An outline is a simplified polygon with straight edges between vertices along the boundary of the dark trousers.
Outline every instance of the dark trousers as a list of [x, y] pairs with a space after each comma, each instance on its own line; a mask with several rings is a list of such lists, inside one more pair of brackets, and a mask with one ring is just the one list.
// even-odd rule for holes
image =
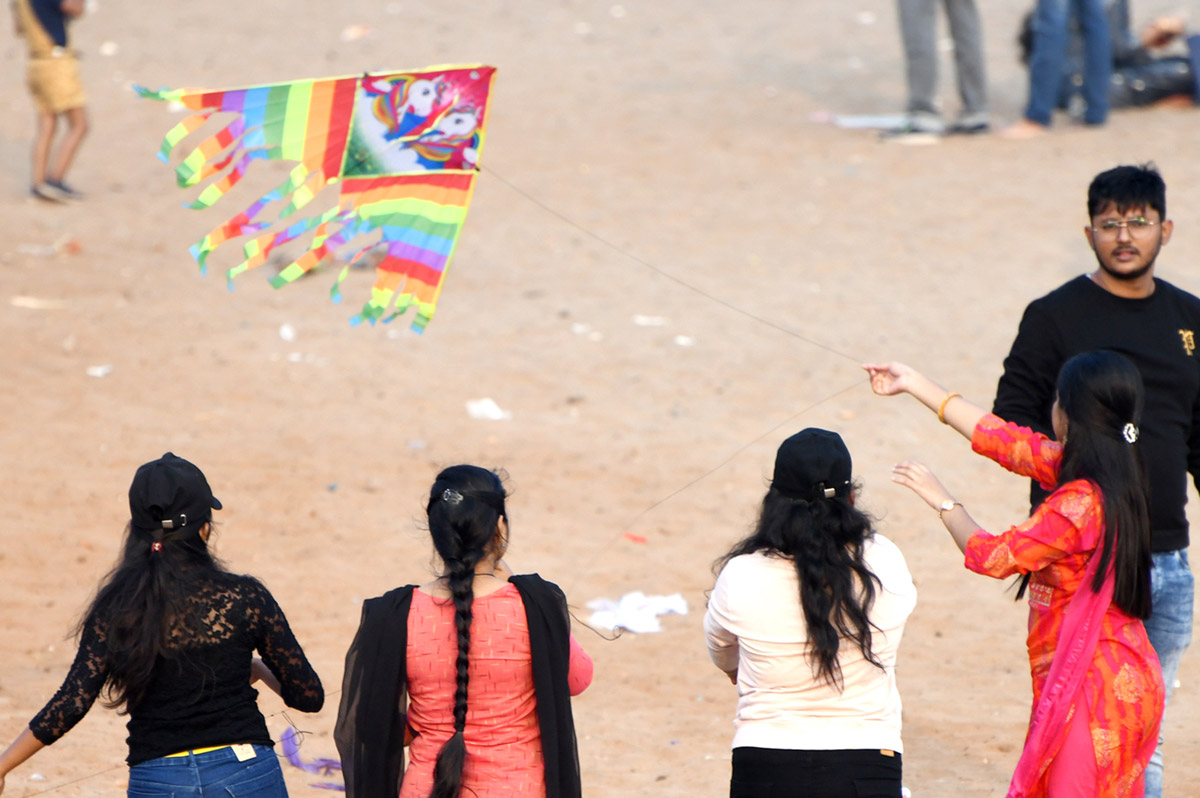
[[733, 749], [730, 798], [900, 798], [902, 782], [902, 758], [898, 752], [884, 753], [877, 749], [861, 750], [792, 750], [740, 747]]

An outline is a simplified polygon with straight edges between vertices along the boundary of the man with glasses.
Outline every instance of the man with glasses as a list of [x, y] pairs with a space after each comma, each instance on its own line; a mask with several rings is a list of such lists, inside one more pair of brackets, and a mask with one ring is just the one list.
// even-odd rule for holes
[[[1088, 190], [1089, 225], [1083, 230], [1099, 266], [1094, 272], [1079, 276], [1028, 305], [999, 382], [994, 408], [996, 415], [1052, 436], [1050, 417], [1058, 371], [1065, 361], [1084, 350], [1107, 349], [1123, 354], [1139, 366], [1147, 391], [1139, 441], [1151, 494], [1153, 613], [1144, 625], [1161, 661], [1168, 702], [1175, 684], [1182, 655], [1191, 640], [1194, 586], [1187, 559], [1188, 529], [1185, 511], [1189, 471], [1200, 488], [1200, 356], [1196, 350], [1196, 334], [1200, 329], [1200, 299], [1154, 276], [1156, 257], [1170, 239], [1174, 224], [1166, 217], [1165, 184], [1153, 165], [1116, 167], [1095, 177]], [[1162, 794], [1162, 736], [1147, 771], [1145, 797], [1159, 798]], [[1031, 486], [1031, 503], [1035, 506], [1047, 495], [1036, 483]]]

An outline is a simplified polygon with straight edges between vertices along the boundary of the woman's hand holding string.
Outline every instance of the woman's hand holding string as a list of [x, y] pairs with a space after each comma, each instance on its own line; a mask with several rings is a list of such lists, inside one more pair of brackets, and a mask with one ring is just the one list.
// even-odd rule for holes
[[965, 437], [970, 439], [978, 422], [986, 414], [983, 409], [965, 400], [956, 392], [948, 392], [919, 372], [902, 363], [891, 362], [882, 364], [864, 364], [863, 368], [868, 372], [871, 388], [877, 395], [890, 396], [908, 393], [930, 409], [937, 413], [939, 420], [957, 430]]

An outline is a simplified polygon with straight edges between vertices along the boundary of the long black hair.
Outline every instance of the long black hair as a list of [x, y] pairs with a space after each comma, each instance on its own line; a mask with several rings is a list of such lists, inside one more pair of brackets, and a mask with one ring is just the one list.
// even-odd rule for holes
[[432, 798], [458, 798], [462, 784], [462, 773], [466, 755], [464, 732], [466, 720], [468, 691], [468, 660], [475, 568], [489, 551], [497, 535], [500, 518], [507, 520], [505, 502], [507, 495], [500, 477], [493, 471], [470, 465], [458, 465], [443, 470], [432, 485], [427, 508], [429, 527], [435, 549], [444, 563], [445, 575], [455, 608], [455, 624], [457, 635], [456, 686], [454, 701], [454, 733], [442, 748], [436, 760]]
[[152, 533], [129, 525], [126, 529], [121, 559], [102, 582], [94, 599], [77, 626], [76, 632], [81, 635], [88, 624], [94, 624], [105, 637], [107, 676], [105, 685], [107, 705], [127, 712], [142, 700], [151, 682], [156, 665], [163, 661], [173, 659], [177, 653], [172, 643], [172, 631], [181, 628], [203, 628], [199, 618], [204, 608], [194, 600], [202, 585], [233, 578], [212, 554], [201, 532], [206, 524], [194, 524], [177, 530]]
[[714, 570], [718, 572], [734, 557], [761, 551], [792, 560], [799, 580], [799, 597], [811, 646], [808, 656], [816, 677], [840, 689], [843, 683], [838, 654], [842, 638], [851, 641], [868, 661], [882, 669], [883, 665], [873, 653], [869, 612], [875, 600], [878, 578], [863, 561], [864, 542], [873, 535], [870, 518], [852, 504], [853, 490], [846, 496], [808, 500], [789, 498], [773, 487], [766, 493], [754, 531], [716, 562]]
[[1111, 566], [1114, 577], [1113, 602], [1130, 616], [1146, 619], [1151, 613], [1151, 535], [1147, 485], [1136, 441], [1145, 392], [1139, 371], [1128, 359], [1111, 351], [1093, 351], [1074, 356], [1063, 365], [1058, 378], [1058, 403], [1069, 423], [1062, 455], [1059, 484], [1082, 478], [1098, 487], [1103, 497], [1105, 530], [1099, 553], [1101, 558], [1091, 587], [1099, 592]]

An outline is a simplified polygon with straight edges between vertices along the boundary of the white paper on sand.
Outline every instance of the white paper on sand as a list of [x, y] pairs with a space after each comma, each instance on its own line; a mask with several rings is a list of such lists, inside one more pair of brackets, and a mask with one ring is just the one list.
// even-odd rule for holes
[[647, 595], [640, 591], [634, 591], [626, 594], [616, 601], [606, 598], [599, 598], [589, 601], [586, 606], [593, 611], [588, 622], [593, 627], [609, 630], [620, 628], [635, 633], [661, 632], [661, 625], [658, 616], [672, 613], [682, 615], [688, 615], [687, 603], [680, 593], [668, 595]]

